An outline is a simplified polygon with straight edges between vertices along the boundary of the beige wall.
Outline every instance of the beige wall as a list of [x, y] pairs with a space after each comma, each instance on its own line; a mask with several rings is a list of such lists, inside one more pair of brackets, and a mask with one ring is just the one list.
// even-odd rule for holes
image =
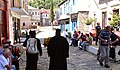
[[[21, 29], [29, 28], [31, 24], [31, 17], [29, 16], [21, 16], [21, 22], [20, 20], [21, 25], [20, 23]], [[23, 23], [25, 23], [25, 26], [23, 26]]]

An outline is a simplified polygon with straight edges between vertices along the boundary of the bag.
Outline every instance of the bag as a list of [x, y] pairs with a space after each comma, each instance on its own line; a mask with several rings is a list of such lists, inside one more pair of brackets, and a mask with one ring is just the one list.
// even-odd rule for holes
[[27, 52], [33, 54], [39, 53], [38, 52], [37, 43], [37, 39], [33, 38], [29, 38], [27, 41]]
[[48, 46], [49, 42], [51, 38], [51, 37], [47, 38], [44, 38], [44, 46]]
[[120, 55], [120, 49], [118, 52], [118, 55]]

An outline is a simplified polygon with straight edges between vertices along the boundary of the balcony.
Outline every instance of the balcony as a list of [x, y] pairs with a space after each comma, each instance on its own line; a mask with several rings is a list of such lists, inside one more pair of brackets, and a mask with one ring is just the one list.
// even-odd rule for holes
[[20, 15], [27, 15], [28, 13], [28, 4], [27, 0], [10, 0], [10, 10], [15, 12], [16, 13]]

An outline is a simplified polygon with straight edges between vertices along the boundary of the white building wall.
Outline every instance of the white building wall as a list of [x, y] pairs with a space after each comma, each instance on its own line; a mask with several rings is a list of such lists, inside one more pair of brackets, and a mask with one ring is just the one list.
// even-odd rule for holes
[[[106, 11], [107, 13], [107, 24], [105, 25], [110, 25], [108, 19], [109, 18], [113, 19], [112, 18], [113, 10], [116, 9], [120, 9], [120, 0], [115, 0], [102, 4], [99, 5], [100, 9], [101, 9], [101, 13]], [[119, 11], [120, 13], [120, 10]]]

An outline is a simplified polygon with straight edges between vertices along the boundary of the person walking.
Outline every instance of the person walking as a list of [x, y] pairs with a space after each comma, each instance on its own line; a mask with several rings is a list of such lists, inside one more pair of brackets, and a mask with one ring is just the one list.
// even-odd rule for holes
[[111, 36], [110, 37], [111, 41], [110, 45], [111, 45], [109, 53], [111, 53], [109, 55], [110, 59], [111, 57], [114, 62], [116, 61], [116, 58], [114, 57], [116, 57], [115, 53], [115, 49], [117, 45], [117, 43], [119, 40], [118, 36], [112, 31], [115, 29], [111, 28]]
[[110, 42], [111, 30], [110, 32], [111, 28], [112, 27], [108, 26], [103, 30], [102, 30], [99, 36], [99, 40], [101, 41], [100, 52], [101, 55], [100, 58], [99, 62], [102, 67], [103, 65], [103, 61], [105, 61], [105, 62], [104, 65], [105, 63], [104, 67], [109, 68], [111, 66], [108, 65], [109, 57], [109, 48]]
[[100, 33], [101, 29], [100, 23], [98, 21], [96, 28], [95, 26], [96, 32], [96, 42], [95, 43], [97, 47], [98, 44], [98, 37]]
[[26, 47], [26, 69], [24, 70], [37, 70], [37, 64], [38, 58], [38, 54], [39, 52], [41, 57], [42, 55], [42, 50], [40, 40], [36, 38], [35, 37], [36, 34], [35, 31], [31, 31], [30, 36], [30, 38], [26, 39], [24, 43], [23, 44], [24, 47]]
[[[96, 28], [95, 26], [96, 31], [96, 35], [95, 44], [97, 47], [98, 43], [98, 37], [101, 31], [101, 27], [99, 22], [98, 21]], [[99, 60], [100, 56], [100, 46], [101, 46], [99, 41], [99, 45], [98, 48], [99, 46], [97, 53], [97, 60]]]
[[67, 38], [62, 37], [61, 34], [61, 30], [60, 29], [56, 29], [56, 35], [50, 39], [47, 49], [48, 53], [48, 55], [50, 58], [49, 70], [67, 70], [67, 62], [66, 58], [70, 57], [69, 56], [69, 45], [67, 40], [65, 39]]

